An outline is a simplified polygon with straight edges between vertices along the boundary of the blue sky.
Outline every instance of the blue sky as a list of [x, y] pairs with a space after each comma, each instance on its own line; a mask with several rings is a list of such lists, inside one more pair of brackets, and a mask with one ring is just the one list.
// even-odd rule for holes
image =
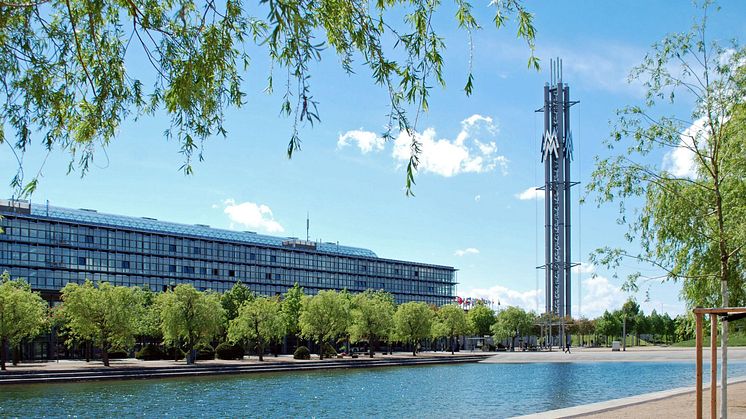
[[[355, 75], [344, 74], [331, 50], [312, 69], [312, 90], [320, 105], [321, 124], [301, 129], [302, 149], [289, 161], [285, 154], [293, 120], [279, 116], [281, 93], [263, 94], [269, 64], [263, 54], [256, 52], [246, 78], [247, 105], [226, 115], [227, 139], [215, 138], [206, 143], [204, 162], [195, 164], [193, 177], [182, 175], [178, 145], [162, 138], [169, 121], [161, 115], [125, 123], [106, 152], [99, 152], [88, 176], [66, 175], [67, 155], [53, 153], [44, 166], [43, 179], [31, 202], [79, 208], [93, 208], [106, 212], [305, 238], [306, 213], [311, 215], [310, 238], [369, 248], [382, 257], [454, 266], [458, 269], [458, 295], [486, 298], [531, 309], [543, 306], [542, 280], [534, 267], [543, 264], [543, 203], [520, 194], [543, 181], [538, 152], [543, 120], [534, 110], [541, 107], [550, 58], [560, 56], [564, 62], [564, 78], [579, 104], [573, 108], [572, 127], [575, 143], [574, 179], [586, 182], [592, 169], [594, 156], [608, 152], [602, 145], [617, 108], [642, 102], [642, 86], [625, 82], [630, 69], [640, 62], [650, 45], [668, 33], [688, 30], [698, 12], [688, 1], [574, 2], [533, 2], [528, 6], [537, 18], [537, 54], [542, 60], [541, 72], [526, 69], [528, 51], [523, 41], [516, 39], [513, 25], [497, 31], [490, 26], [492, 10], [487, 1], [474, 4], [474, 10], [485, 29], [474, 33], [475, 94], [467, 98], [462, 91], [468, 66], [467, 37], [456, 29], [448, 6], [437, 19], [446, 41], [446, 89], [433, 89], [429, 112], [421, 115], [417, 127], [426, 147], [413, 198], [404, 196], [405, 162], [396, 141], [386, 143], [377, 138], [386, 123], [386, 92], [372, 84], [368, 71], [359, 66]], [[617, 226], [615, 206], [597, 208], [592, 202], [581, 206], [574, 202], [574, 259], [584, 263], [590, 250], [605, 245], [623, 245], [624, 226]], [[592, 317], [619, 306], [627, 297], [611, 272], [584, 264], [576, 279], [573, 312]], [[746, 31], [746, 3], [728, 0], [710, 20], [711, 39], [744, 39]], [[636, 297], [645, 309], [681, 313], [686, 308], [678, 299], [677, 284], [646, 283]], [[0, 147], [0, 179], [10, 180], [16, 168], [9, 147]], [[45, 154], [38, 147], [27, 154], [26, 169], [38, 168]], [[664, 110], [688, 115], [693, 104], [685, 99]], [[641, 268], [653, 275], [646, 267], [625, 266], [618, 274]], [[146, 64], [135, 59], [131, 63], [134, 72]], [[12, 195], [10, 186], [4, 186], [3, 197]], [[585, 192], [578, 187], [575, 197]]]

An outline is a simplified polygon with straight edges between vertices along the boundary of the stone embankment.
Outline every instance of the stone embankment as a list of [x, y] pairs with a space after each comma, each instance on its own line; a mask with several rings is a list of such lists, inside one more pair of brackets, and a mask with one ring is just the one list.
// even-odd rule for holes
[[53, 367], [45, 368], [45, 364], [26, 364], [20, 368], [12, 368], [0, 374], [0, 385], [47, 383], [100, 380], [146, 379], [157, 378], [192, 377], [234, 374], [285, 372], [344, 369], [425, 365], [480, 362], [490, 356], [486, 354], [432, 355], [424, 354], [416, 357], [408, 356], [391, 356], [371, 358], [314, 360], [300, 361], [289, 359], [262, 362], [254, 361], [249, 362], [233, 361], [208, 361], [191, 365], [173, 362], [127, 360], [108, 368], [79, 362], [68, 362], [62, 365], [50, 363]]

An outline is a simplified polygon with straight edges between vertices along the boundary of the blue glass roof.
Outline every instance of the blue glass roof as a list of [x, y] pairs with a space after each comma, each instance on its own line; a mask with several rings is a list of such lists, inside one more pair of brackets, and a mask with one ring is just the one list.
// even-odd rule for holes
[[[226, 240], [254, 244], [283, 247], [283, 242], [295, 239], [258, 234], [253, 232], [243, 232], [213, 228], [207, 226], [182, 224], [160, 221], [152, 218], [124, 216], [100, 213], [92, 210], [78, 209], [72, 209], [60, 207], [43, 205], [31, 205], [31, 214], [36, 216], [85, 223], [89, 223], [107, 226], [120, 227], [149, 231], [159, 233], [167, 233], [192, 236], [216, 240]], [[378, 258], [373, 251], [367, 249], [340, 245], [333, 243], [315, 243], [317, 252], [321, 252], [362, 257]]]

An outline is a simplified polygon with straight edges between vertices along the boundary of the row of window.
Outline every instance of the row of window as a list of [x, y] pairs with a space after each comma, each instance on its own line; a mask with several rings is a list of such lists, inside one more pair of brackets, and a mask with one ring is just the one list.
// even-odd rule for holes
[[[69, 282], [82, 283], [87, 279], [95, 281], [107, 281], [115, 285], [130, 286], [145, 286], [154, 291], [161, 291], [178, 284], [189, 283], [201, 290], [209, 289], [219, 292], [225, 292], [235, 284], [230, 281], [178, 280], [130, 275], [64, 271], [40, 269], [12, 268], [0, 266], [0, 270], [8, 269], [12, 276], [26, 279], [34, 289], [57, 291]], [[393, 294], [397, 303], [412, 301], [420, 301], [440, 305], [451, 302], [453, 293], [441, 296], [424, 294], [411, 294], [387, 290]], [[253, 291], [258, 294], [271, 296], [284, 293], [292, 285], [272, 284], [258, 282], [247, 282], [246, 284]], [[306, 294], [312, 295], [323, 289], [341, 289], [341, 287], [325, 284], [309, 282], [299, 282]], [[352, 290], [361, 291], [367, 288]], [[375, 289], [379, 288], [369, 287]]]
[[8, 218], [2, 222], [6, 231], [6, 237], [23, 242], [39, 243], [57, 246], [73, 246], [119, 252], [129, 252], [209, 260], [217, 259], [227, 262], [245, 263], [246, 261], [348, 272], [364, 272], [376, 275], [401, 276], [448, 282], [452, 281], [453, 269], [400, 264], [384, 261], [375, 261], [332, 255], [310, 253], [245, 245], [233, 244], [124, 231], [13, 218]]

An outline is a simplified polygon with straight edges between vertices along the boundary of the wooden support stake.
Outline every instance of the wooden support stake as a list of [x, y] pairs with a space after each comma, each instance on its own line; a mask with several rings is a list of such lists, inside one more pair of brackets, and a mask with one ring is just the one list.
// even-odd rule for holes
[[710, 417], [713, 419], [717, 419], [717, 410], [716, 406], [717, 396], [717, 349], [718, 321], [718, 316], [714, 314], [710, 314], [711, 322], [711, 343], [710, 347], [711, 353], [711, 387], [710, 410]]
[[703, 318], [703, 313], [695, 313], [696, 321], [696, 419], [703, 419], [703, 384], [702, 375], [703, 370], [702, 361], [703, 332], [702, 328]]

